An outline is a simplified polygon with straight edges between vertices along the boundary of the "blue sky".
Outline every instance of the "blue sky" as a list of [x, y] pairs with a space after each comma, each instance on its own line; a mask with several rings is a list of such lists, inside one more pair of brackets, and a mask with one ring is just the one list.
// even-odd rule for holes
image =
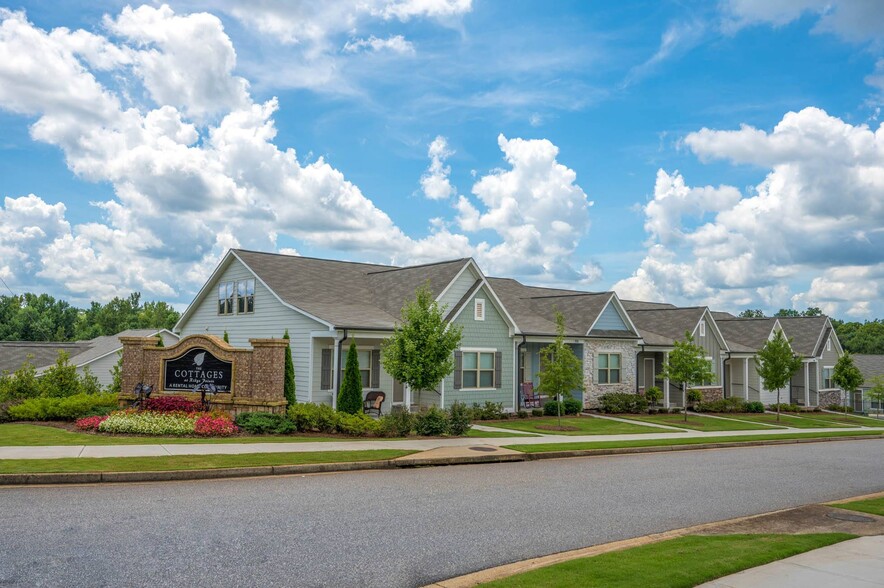
[[0, 11], [0, 273], [11, 291], [44, 291], [79, 302], [135, 291], [185, 306], [228, 246], [346, 259], [410, 264], [473, 255], [488, 274], [514, 276], [527, 283], [595, 290], [617, 289], [619, 295], [728, 309], [820, 306], [839, 318], [883, 317], [884, 135], [876, 134], [884, 79], [884, 5], [873, 1], [739, 0], [716, 2], [490, 2], [463, 0], [380, 0], [316, 3], [226, 1], [155, 4], [23, 2]]

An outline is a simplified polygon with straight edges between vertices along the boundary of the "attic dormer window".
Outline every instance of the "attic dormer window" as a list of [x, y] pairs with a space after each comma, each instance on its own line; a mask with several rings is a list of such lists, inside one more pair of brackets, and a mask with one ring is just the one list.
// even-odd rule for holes
[[706, 326], [705, 321], [699, 323], [699, 336], [701, 337], [705, 337], [706, 333]]
[[831, 351], [831, 339], [828, 339], [826, 343], [826, 349], [827, 351]]
[[474, 302], [474, 319], [478, 321], [485, 321], [485, 299], [476, 298]]

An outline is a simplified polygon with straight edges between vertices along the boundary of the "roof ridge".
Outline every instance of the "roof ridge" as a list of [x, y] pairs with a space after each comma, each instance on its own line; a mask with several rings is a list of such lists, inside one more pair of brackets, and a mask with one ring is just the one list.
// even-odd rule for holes
[[470, 260], [472, 258], [454, 258], [456, 259], [444, 260], [435, 262], [431, 262], [423, 264], [404, 266], [390, 266], [386, 269], [366, 272], [366, 275], [371, 275], [383, 273], [388, 273], [396, 271], [400, 271], [414, 269], [457, 262]]
[[[688, 307], [679, 307], [657, 308], [650, 308], [634, 309], [628, 310], [629, 313], [638, 312], [654, 312], [665, 311], [688, 310], [695, 310], [709, 308], [705, 306], [690, 306]], [[722, 319], [725, 320], [732, 320], [730, 319]]]
[[532, 300], [555, 298], [568, 298], [586, 296], [601, 296], [612, 293], [607, 291], [601, 292], [571, 291], [573, 292], [571, 294], [549, 295], [520, 297], [521, 299]]
[[364, 265], [390, 269], [403, 269], [399, 266], [388, 265], [368, 262], [349, 261], [312, 256], [296, 255], [291, 255], [275, 252], [260, 251], [240, 248], [230, 249], [232, 251], [259, 254], [278, 257], [282, 257], [330, 262], [351, 265]]

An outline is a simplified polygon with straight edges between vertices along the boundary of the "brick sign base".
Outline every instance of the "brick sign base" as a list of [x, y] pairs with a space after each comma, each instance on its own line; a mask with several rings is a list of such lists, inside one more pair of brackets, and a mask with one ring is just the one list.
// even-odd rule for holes
[[168, 347], [157, 347], [159, 337], [120, 337], [123, 347], [122, 380], [120, 399], [121, 408], [129, 406], [135, 399], [134, 390], [139, 383], [154, 386], [152, 397], [167, 395], [183, 396], [192, 400], [199, 400], [201, 394], [179, 390], [163, 390], [164, 361], [180, 357], [195, 348], [205, 349], [220, 360], [232, 362], [233, 367], [231, 391], [207, 396], [212, 408], [229, 411], [234, 416], [242, 412], [256, 411], [278, 413], [284, 413], [287, 405], [284, 395], [285, 348], [289, 342], [282, 339], [250, 339], [251, 349], [233, 347], [219, 338], [211, 335], [192, 335], [182, 339], [175, 345]]

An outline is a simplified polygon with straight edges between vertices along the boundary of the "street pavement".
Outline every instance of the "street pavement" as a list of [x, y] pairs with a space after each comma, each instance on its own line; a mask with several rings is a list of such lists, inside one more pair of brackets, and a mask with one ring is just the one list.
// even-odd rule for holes
[[340, 474], [184, 482], [52, 487], [0, 487], [0, 585], [5, 586], [317, 586], [418, 586], [485, 568], [537, 556], [724, 519], [884, 490], [883, 440], [739, 448], [666, 454], [645, 454], [407, 470], [366, 471]]

